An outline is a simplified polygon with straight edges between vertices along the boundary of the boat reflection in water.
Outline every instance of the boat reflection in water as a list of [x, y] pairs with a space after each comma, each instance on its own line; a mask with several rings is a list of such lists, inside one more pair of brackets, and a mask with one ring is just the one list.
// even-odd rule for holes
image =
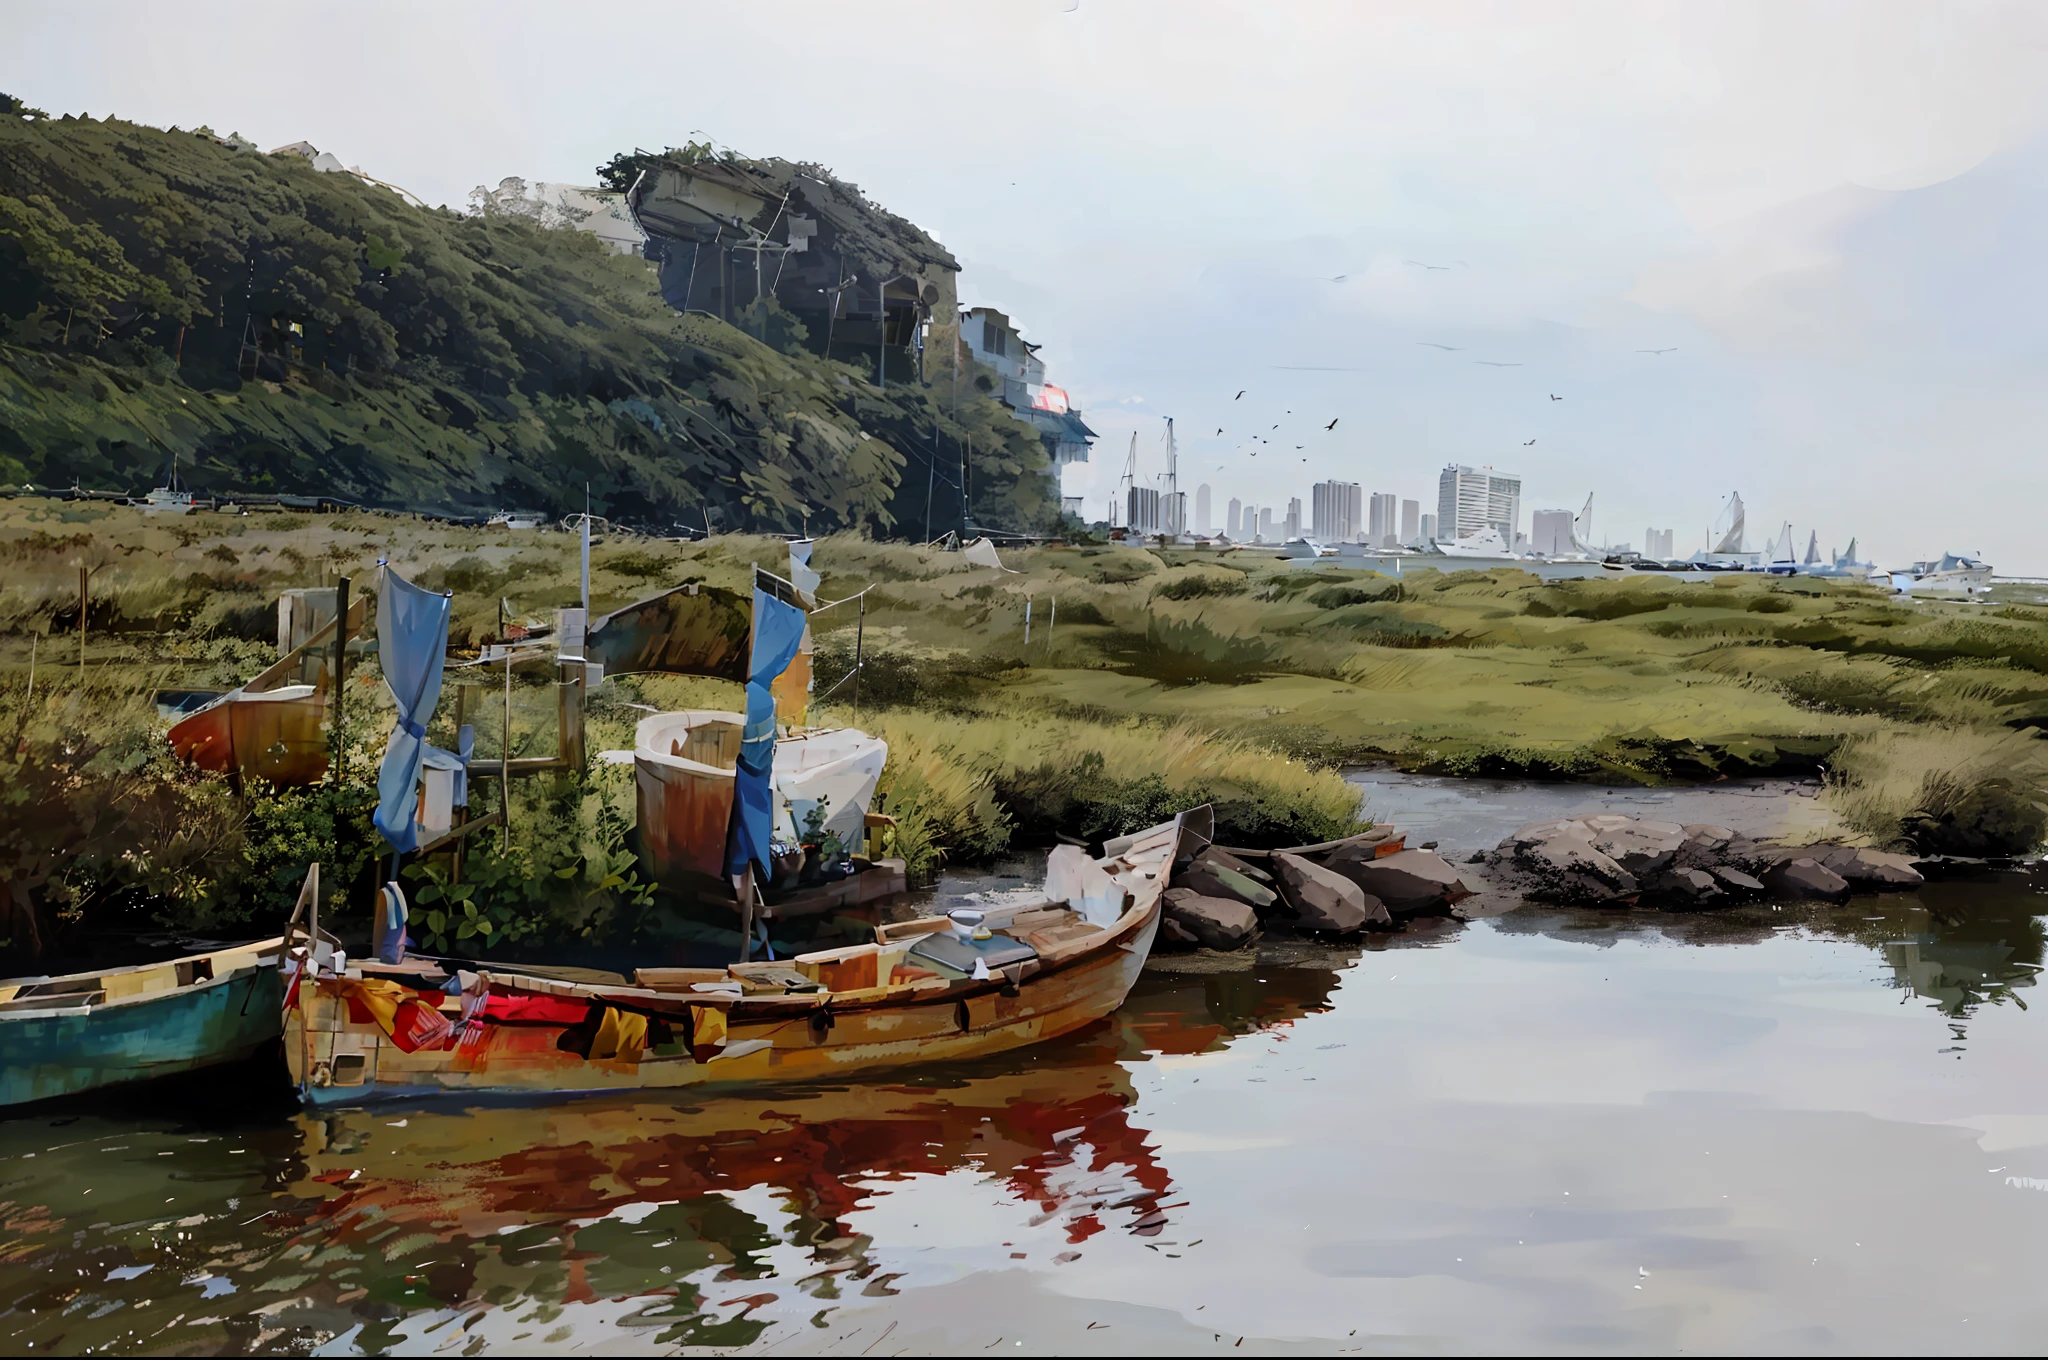
[[1218, 974], [1147, 973], [1119, 1013], [1077, 1035], [974, 1064], [922, 1067], [874, 1084], [738, 1088], [728, 1097], [610, 1096], [544, 1104], [420, 1104], [290, 1115], [256, 1129], [136, 1131], [135, 1121], [89, 1116], [53, 1139], [42, 1125], [0, 1125], [0, 1167], [28, 1166], [54, 1190], [48, 1206], [17, 1204], [0, 1263], [57, 1252], [65, 1267], [43, 1270], [0, 1333], [20, 1347], [84, 1349], [178, 1323], [178, 1338], [201, 1350], [265, 1348], [298, 1338], [347, 1336], [369, 1354], [466, 1329], [502, 1345], [563, 1342], [554, 1315], [633, 1330], [636, 1343], [746, 1345], [769, 1324], [755, 1313], [775, 1302], [809, 1317], [845, 1298], [895, 1292], [863, 1218], [915, 1184], [965, 1178], [978, 1192], [984, 1219], [1056, 1224], [1063, 1265], [1108, 1233], [1166, 1245], [1182, 1199], [1150, 1132], [1131, 1117], [1140, 1096], [1132, 1076], [1151, 1059], [1219, 1051], [1244, 1034], [1276, 1032], [1322, 1009], [1359, 951], [1296, 947], [1286, 959]]

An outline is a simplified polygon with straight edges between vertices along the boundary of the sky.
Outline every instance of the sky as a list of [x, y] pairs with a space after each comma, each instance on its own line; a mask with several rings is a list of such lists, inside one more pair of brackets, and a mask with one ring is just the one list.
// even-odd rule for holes
[[1645, 527], [1673, 528], [1679, 553], [1700, 547], [1731, 490], [1746, 502], [1752, 547], [1790, 521], [1795, 535], [1893, 567], [1951, 550], [1985, 554], [2003, 574], [2047, 574], [2048, 255], [2035, 248], [2048, 192], [2048, 7], [2035, 3], [1458, 3], [1448, 0], [1313, 4], [1032, 0], [1003, 3], [642, 3], [623, 10], [526, 2], [275, 5], [14, 0], [0, 8], [0, 87], [46, 110], [239, 131], [266, 148], [302, 139], [439, 204], [507, 176], [585, 183], [614, 151], [707, 138], [746, 153], [820, 161], [937, 236], [962, 260], [961, 303], [997, 305], [1017, 320], [1102, 440], [1064, 488], [1102, 515], [1137, 437], [1137, 475], [1148, 483], [1164, 470], [1164, 418], [1175, 418], [1183, 487], [1276, 506], [1332, 476], [1434, 506], [1439, 469], [1461, 462], [1521, 475], [1524, 511], [1594, 502], [1593, 537], [1642, 547]]

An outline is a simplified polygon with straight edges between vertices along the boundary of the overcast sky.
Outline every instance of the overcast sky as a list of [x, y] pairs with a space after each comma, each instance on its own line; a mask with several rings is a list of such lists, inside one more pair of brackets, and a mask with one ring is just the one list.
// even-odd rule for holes
[[1177, 418], [1184, 485], [1277, 505], [1331, 475], [1434, 505], [1437, 471], [1451, 461], [1522, 475], [1525, 510], [1595, 501], [1595, 536], [1641, 547], [1645, 526], [1675, 528], [1680, 553], [1699, 547], [1729, 490], [1742, 492], [1755, 545], [1784, 522], [1892, 566], [1949, 549], [1985, 552], [2003, 573], [2048, 573], [2048, 382], [2048, 138], [2048, 4], [1591, 3], [1145, 4], [1116, 0], [903, 4], [378, 4], [10, 3], [0, 7], [5, 88], [48, 110], [240, 131], [266, 147], [302, 138], [438, 203], [509, 175], [582, 182], [615, 151], [707, 136], [744, 152], [822, 161], [935, 234], [962, 259], [961, 300], [999, 305], [1019, 320], [1103, 439], [1066, 482], [1099, 515], [1136, 431], [1141, 477], [1161, 471], [1163, 416]]

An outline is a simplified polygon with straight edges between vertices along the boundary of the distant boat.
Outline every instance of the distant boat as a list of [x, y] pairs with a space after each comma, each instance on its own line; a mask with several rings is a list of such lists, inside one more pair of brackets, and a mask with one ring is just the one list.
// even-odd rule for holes
[[166, 485], [151, 490], [143, 499], [129, 499], [128, 504], [147, 512], [181, 514], [190, 513], [194, 508], [192, 492], [181, 485], [178, 477], [176, 457], [173, 453]]
[[486, 528], [504, 528], [510, 530], [525, 530], [537, 528], [544, 521], [538, 513], [501, 511], [487, 519]]
[[1298, 537], [1289, 540], [1283, 545], [1282, 556], [1291, 559], [1309, 559], [1338, 556], [1337, 549], [1306, 537]]
[[1993, 568], [1981, 560], [1954, 553], [1945, 553], [1939, 560], [1915, 563], [1909, 571], [1892, 573], [1893, 588], [1909, 593], [1951, 593], [1972, 594], [1988, 590], [1992, 584]]
[[1445, 556], [1463, 558], [1490, 558], [1513, 559], [1517, 557], [1497, 527], [1488, 524], [1474, 533], [1447, 543], [1439, 542], [1436, 549]]

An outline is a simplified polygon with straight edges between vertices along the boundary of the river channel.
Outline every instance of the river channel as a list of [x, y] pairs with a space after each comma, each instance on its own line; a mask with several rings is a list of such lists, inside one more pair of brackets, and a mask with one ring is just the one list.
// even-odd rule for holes
[[[1011, 1057], [874, 1085], [527, 1104], [404, 1104], [312, 1115], [242, 1072], [195, 1087], [0, 1121], [0, 1345], [9, 1353], [288, 1351], [317, 1354], [737, 1351], [788, 1354], [1601, 1351], [2039, 1351], [2048, 1316], [2048, 1016], [2032, 1015], [2048, 900], [2030, 872], [1988, 872], [1835, 907], [1757, 907], [1692, 916], [1535, 908], [1335, 949], [1273, 937], [1253, 955], [1156, 959], [1120, 1013], [1094, 1030]], [[1662, 792], [1464, 784], [1364, 773], [1369, 813], [1448, 847], [1488, 844], [1520, 821]], [[1797, 786], [1728, 785], [1615, 809], [1765, 830], [1821, 815]], [[1000, 874], [950, 880], [941, 896], [1005, 891]]]

